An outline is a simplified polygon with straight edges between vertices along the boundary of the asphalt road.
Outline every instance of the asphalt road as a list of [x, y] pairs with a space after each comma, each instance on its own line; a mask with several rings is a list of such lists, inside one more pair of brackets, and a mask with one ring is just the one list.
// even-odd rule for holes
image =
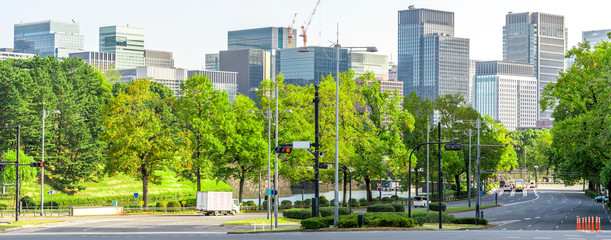
[[[174, 215], [91, 217], [63, 217], [69, 222], [26, 229], [0, 234], [0, 239], [50, 239], [129, 239], [133, 238], [150, 239], [287, 239], [295, 240], [300, 239], [403, 239], [407, 238], [450, 239], [611, 239], [611, 220], [602, 205], [585, 196], [578, 188], [568, 188], [551, 186], [537, 189], [529, 189], [525, 192], [496, 192], [499, 201], [503, 206], [484, 210], [486, 219], [498, 226], [489, 230], [469, 231], [408, 231], [386, 232], [306, 232], [261, 234], [227, 235], [226, 232], [236, 230], [253, 228], [249, 226], [222, 227], [221, 222], [258, 218], [264, 218], [266, 214], [241, 214], [233, 216]], [[601, 226], [604, 231], [600, 233], [580, 232], [575, 231], [577, 216], [600, 216], [603, 220]], [[494, 203], [494, 195], [482, 196], [482, 204]], [[474, 216], [474, 211], [454, 214], [458, 217]], [[451, 206], [467, 206], [467, 201], [448, 203]]]

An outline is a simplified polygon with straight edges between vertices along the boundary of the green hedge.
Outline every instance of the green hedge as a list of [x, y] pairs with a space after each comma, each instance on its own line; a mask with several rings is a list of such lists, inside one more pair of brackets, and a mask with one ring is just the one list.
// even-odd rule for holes
[[393, 202], [393, 199], [389, 197], [382, 197], [382, 202], [385, 203], [389, 203]]
[[[429, 206], [429, 209], [432, 211], [439, 211], [439, 203], [437, 202], [431, 202]], [[442, 209], [440, 210], [445, 211], [447, 207], [446, 205], [442, 203], [441, 205]]]
[[304, 207], [306, 208], [310, 208], [311, 206], [311, 199], [307, 198], [309, 199], [306, 199], [302, 202], [304, 202]]
[[[457, 218], [452, 220], [452, 223], [459, 224], [475, 224], [476, 222], [474, 217], [467, 217], [463, 218]], [[488, 225], [488, 220], [483, 218], [479, 218], [479, 224], [482, 225]]]
[[594, 198], [599, 195], [595, 192], [587, 189], [585, 190], [585, 194], [591, 198]]
[[327, 227], [325, 223], [323, 222], [322, 218], [307, 218], [309, 219], [305, 219], [300, 222], [301, 226], [301, 228], [306, 229], [318, 229]]
[[394, 208], [394, 212], [405, 212], [405, 206], [403, 204], [397, 203], [391, 203], [393, 204], [389, 204]]
[[287, 218], [302, 219], [306, 219], [311, 217], [312, 215], [312, 211], [311, 209], [295, 208], [293, 209], [289, 209], [283, 210], [283, 216]]
[[368, 203], [366, 198], [362, 198], [360, 199], [359, 200], [359, 205], [362, 206], [368, 206]]
[[282, 202], [281, 200], [281, 205], [279, 205], [283, 208], [281, 209], [290, 209], [292, 206], [292, 202], [289, 200], [283, 200]]
[[395, 212], [395, 207], [389, 204], [374, 204], [376, 205], [371, 205], [367, 207], [367, 212]]
[[[428, 213], [425, 212], [421, 213], [414, 213], [412, 214], [412, 218], [416, 219], [420, 218], [424, 219], [425, 223], [438, 223], [439, 221], [439, 216], [438, 212], [430, 212]], [[454, 218], [454, 216], [452, 215], [446, 214], [442, 214], [442, 223], [451, 223]]]
[[350, 205], [351, 203], [352, 207], [357, 207], [359, 206], [359, 202], [358, 200], [353, 198], [353, 199], [350, 200]]
[[339, 219], [337, 226], [339, 228], [357, 228], [358, 226], [358, 221], [357, 217], [351, 217], [352, 215], [349, 217], [347, 216]]
[[382, 215], [371, 220], [369, 224], [369, 226], [374, 227], [390, 227], [409, 228], [414, 227], [414, 221], [411, 219], [403, 216], [397, 215]]
[[300, 201], [298, 200], [293, 203], [293, 204], [295, 208], [304, 208], [306, 207], [304, 201]]
[[320, 195], [319, 200], [320, 207], [327, 206], [329, 205], [329, 201], [325, 198], [327, 197], [321, 196]]

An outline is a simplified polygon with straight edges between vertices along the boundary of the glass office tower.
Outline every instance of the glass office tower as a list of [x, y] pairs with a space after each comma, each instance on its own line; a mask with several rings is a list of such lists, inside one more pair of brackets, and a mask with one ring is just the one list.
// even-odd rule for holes
[[219, 54], [217, 53], [213, 53], [209, 54], [205, 54], [205, 69], [209, 71], [218, 71], [219, 69]]
[[69, 57], [69, 53], [83, 51], [84, 47], [84, 36], [80, 34], [80, 28], [78, 23], [72, 22], [67, 22], [52, 20], [14, 24], [14, 52], [37, 54], [41, 57], [52, 56], [59, 58]]
[[404, 94], [408, 95], [414, 90], [418, 96], [433, 99], [441, 95], [459, 92], [464, 96], [468, 98], [469, 58], [469, 39], [454, 37], [454, 13], [428, 9], [417, 9], [411, 6], [409, 10], [398, 11], [398, 80], [404, 82]]
[[[564, 69], [565, 63], [564, 55], [565, 55], [567, 43], [567, 32], [564, 21], [564, 16], [537, 12], [526, 12], [524, 13], [510, 13], [506, 15], [506, 24], [503, 28], [503, 60], [512, 62], [529, 63], [534, 65], [534, 75], [537, 79], [538, 91], [538, 98], [539, 100], [544, 88], [548, 83], [556, 82], [560, 72]], [[552, 109], [549, 109], [544, 112], [539, 114], [539, 120], [546, 120], [551, 118]]]
[[599, 42], [604, 41], [610, 41], [608, 34], [611, 33], [611, 29], [606, 29], [602, 30], [582, 31], [582, 39], [585, 43], [585, 41], [589, 42], [592, 49], [593, 49], [595, 45]]
[[220, 71], [237, 72], [237, 89], [238, 93], [248, 96], [252, 99], [256, 101], [256, 92], [249, 91], [259, 87], [261, 80], [269, 79], [271, 75], [270, 62], [270, 55], [268, 52], [261, 49], [244, 49], [240, 50], [236, 50], [220, 51], [219, 66]]
[[[276, 65], [279, 70], [283, 74], [285, 83], [306, 86], [312, 84], [319, 84], [324, 76], [328, 76], [330, 73], [335, 79], [336, 75], [336, 49], [332, 47], [328, 47], [308, 46], [308, 52], [299, 52], [299, 48], [292, 48], [282, 49], [277, 51], [277, 58]], [[339, 68], [340, 72], [347, 72], [350, 68], [350, 56], [347, 49], [340, 49], [340, 64]]]
[[124, 69], [135, 68], [141, 66], [145, 66], [144, 47], [144, 29], [135, 27], [115, 26], [99, 27], [99, 46], [100, 52], [113, 53], [115, 54], [116, 58], [117, 69]]
[[[228, 33], [228, 50], [251, 49], [262, 49], [270, 52], [274, 49], [278, 49], [289, 48], [288, 32], [288, 28], [280, 27], [267, 27], [263, 28], [250, 29], [230, 31]], [[292, 29], [293, 35], [291, 46], [295, 49], [298, 37], [297, 33], [297, 29]]]

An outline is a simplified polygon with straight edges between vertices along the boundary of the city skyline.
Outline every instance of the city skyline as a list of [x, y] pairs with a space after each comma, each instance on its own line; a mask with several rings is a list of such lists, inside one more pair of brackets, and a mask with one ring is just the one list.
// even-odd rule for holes
[[[98, 41], [99, 27], [115, 25], [145, 28], [145, 48], [173, 52], [177, 67], [201, 70], [204, 66], [204, 55], [227, 49], [227, 31], [263, 27], [287, 27], [290, 23], [294, 13], [299, 13], [294, 27], [298, 28], [309, 18], [316, 1], [296, 1], [288, 3], [284, 1], [270, 0], [253, 2], [249, 1], [176, 1], [170, 6], [161, 1], [152, 1], [146, 2], [147, 11], [141, 11], [144, 2], [129, 2], [109, 1], [102, 5], [90, 4], [83, 2], [66, 0], [49, 2], [43, 1], [33, 3], [11, 2], [11, 9], [28, 9], [28, 14], [18, 11], [6, 11], [0, 19], [0, 47], [13, 47], [13, 24], [46, 20], [74, 21], [80, 24], [81, 34], [85, 36], [85, 51], [98, 51]], [[456, 36], [465, 37], [471, 39], [470, 58], [481, 60], [502, 60], [502, 30], [507, 12], [540, 12], [565, 15], [568, 32], [568, 48], [574, 46], [581, 38], [582, 31], [611, 28], [611, 23], [606, 23], [604, 9], [611, 4], [604, 1], [590, 1], [591, 4], [575, 5], [568, 1], [515, 1], [510, 5], [487, 1], [404, 1], [387, 1], [383, 4], [370, 4], [370, 1], [358, 0], [349, 3], [336, 1], [322, 1], [312, 21], [308, 36], [310, 45], [328, 46], [336, 37], [336, 28], [339, 23], [340, 44], [347, 46], [361, 46], [372, 45], [377, 46], [381, 54], [389, 55], [389, 60], [397, 62], [397, 12], [413, 5], [417, 8], [436, 9], [455, 13]], [[362, 18], [365, 8], [373, 17]], [[304, 45], [301, 37], [297, 40], [298, 46]]]

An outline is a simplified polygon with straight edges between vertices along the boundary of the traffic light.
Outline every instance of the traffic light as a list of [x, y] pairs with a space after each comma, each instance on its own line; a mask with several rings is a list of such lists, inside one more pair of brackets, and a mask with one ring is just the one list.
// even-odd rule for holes
[[31, 164], [30, 162], [30, 167], [44, 167], [44, 163], [42, 162], [32, 162]]
[[291, 153], [292, 149], [291, 147], [276, 147], [275, 149], [275, 153]]

